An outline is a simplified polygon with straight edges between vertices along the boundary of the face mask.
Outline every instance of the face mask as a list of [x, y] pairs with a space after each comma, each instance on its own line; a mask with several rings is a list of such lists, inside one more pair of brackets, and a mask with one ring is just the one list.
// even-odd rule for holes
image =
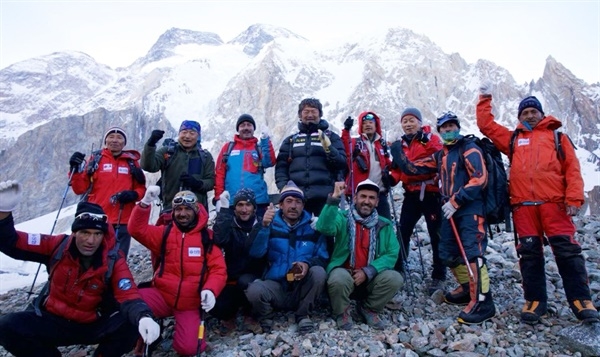
[[449, 144], [457, 140], [460, 134], [460, 130], [455, 130], [457, 131], [453, 131], [442, 133], [440, 134], [444, 144]]

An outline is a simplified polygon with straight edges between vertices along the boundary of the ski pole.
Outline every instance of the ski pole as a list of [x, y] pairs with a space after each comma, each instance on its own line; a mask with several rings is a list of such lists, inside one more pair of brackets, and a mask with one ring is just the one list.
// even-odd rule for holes
[[472, 270], [468, 261], [467, 256], [461, 241], [454, 221], [452, 217], [450, 217], [449, 220], [451, 224], [452, 229], [454, 233], [456, 241], [468, 271], [471, 281], [475, 282], [475, 279], [474, 274]]
[[[59, 208], [49, 235], [52, 235], [56, 226], [57, 222], [58, 219], [63, 206], [70, 186], [71, 186], [72, 176], [75, 170], [75, 168], [71, 168], [70, 172], [69, 173], [69, 178], [62, 197], [61, 203], [59, 207]], [[40, 263], [37, 268], [37, 270], [33, 281], [30, 289], [28, 293], [28, 299], [30, 298], [33, 293], [33, 289], [35, 285], [35, 283], [39, 274], [40, 268], [42, 264]]]
[[396, 208], [394, 202], [391, 186], [387, 193], [389, 197], [396, 228], [396, 238], [398, 239], [400, 247], [400, 257], [402, 258], [402, 262], [405, 269], [405, 277], [406, 275], [410, 286], [411, 290], [408, 290], [409, 294], [412, 289], [413, 296], [415, 295], [414, 288], [407, 261], [408, 254], [405, 250], [404, 243], [401, 234], [401, 230], [399, 224]]

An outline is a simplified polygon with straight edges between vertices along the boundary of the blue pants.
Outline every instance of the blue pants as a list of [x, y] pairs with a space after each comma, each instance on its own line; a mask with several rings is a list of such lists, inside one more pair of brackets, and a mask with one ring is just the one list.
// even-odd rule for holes
[[[484, 217], [472, 214], [458, 215], [452, 216], [469, 263], [479, 257], [483, 257], [487, 246], [487, 237], [486, 233], [487, 227]], [[469, 264], [463, 258], [461, 253], [449, 219], [442, 218], [440, 249], [440, 257], [443, 263], [448, 267], [453, 268], [461, 264]]]

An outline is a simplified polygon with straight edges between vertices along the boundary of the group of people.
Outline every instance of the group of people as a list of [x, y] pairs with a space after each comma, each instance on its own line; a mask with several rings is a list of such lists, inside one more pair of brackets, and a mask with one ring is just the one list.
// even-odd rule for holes
[[[424, 216], [431, 239], [433, 263], [429, 293], [443, 288], [448, 267], [459, 286], [445, 294], [445, 302], [465, 306], [458, 316], [458, 323], [479, 324], [496, 315], [485, 257], [487, 242], [484, 196], [488, 173], [480, 147], [463, 138], [459, 117], [449, 111], [437, 119], [435, 135], [417, 108], [406, 108], [399, 117], [404, 136], [390, 145], [382, 135], [381, 117], [369, 110], [358, 115], [358, 137], [350, 137], [354, 119], [346, 118], [341, 136], [331, 131], [318, 99], [308, 98], [301, 101], [298, 110], [298, 131], [284, 139], [276, 156], [267, 126], [255, 138], [256, 122], [248, 113], [237, 118], [235, 139], [223, 145], [215, 162], [211, 154], [201, 146], [201, 123], [185, 120], [180, 126], [177, 140], [166, 140], [156, 148], [165, 131], [153, 130], [141, 153], [124, 149], [128, 139], [123, 129], [112, 126], [104, 136], [104, 148], [88, 157], [78, 151], [71, 156], [69, 178], [74, 192], [82, 195], [69, 235], [46, 235], [16, 231], [11, 213], [23, 193], [17, 181], [0, 181], [0, 250], [13, 258], [44, 263], [49, 268], [48, 288], [28, 310], [0, 316], [0, 344], [15, 356], [60, 356], [57, 346], [76, 344], [99, 344], [95, 356], [119, 356], [134, 349], [139, 352], [160, 337], [159, 319], [174, 316], [173, 349], [182, 356], [194, 355], [207, 347], [202, 331], [207, 314], [221, 320], [224, 332], [237, 328], [237, 315], [241, 310], [246, 330], [269, 332], [275, 327], [274, 313], [278, 310], [293, 311], [300, 334], [316, 330], [310, 314], [326, 295], [337, 327], [348, 331], [359, 320], [378, 330], [387, 326], [380, 313], [402, 287], [411, 234], [420, 217]], [[583, 203], [583, 183], [574, 148], [566, 135], [559, 136], [560, 145], [555, 145], [555, 130], [562, 125], [555, 117], [545, 115], [537, 97], [526, 97], [518, 106], [519, 125], [513, 131], [493, 121], [490, 84], [482, 84], [476, 113], [478, 126], [511, 161], [510, 198], [519, 241], [517, 247], [526, 303], [521, 312], [522, 322], [535, 324], [548, 312], [543, 250], [545, 243], [552, 247], [571, 310], [580, 321], [598, 322], [598, 313], [591, 301], [585, 264], [571, 218]], [[137, 286], [128, 267], [127, 258], [131, 236], [151, 251], [154, 274], [150, 283]], [[276, 207], [270, 200], [264, 176], [265, 169], [274, 166], [279, 198]], [[395, 218], [391, 189], [401, 181], [405, 194], [400, 216]], [[208, 192], [213, 191], [217, 215], [213, 228], [208, 227]], [[143, 171], [162, 173], [157, 185], [146, 185]], [[161, 213], [156, 224], [149, 223], [152, 204], [161, 203]], [[545, 154], [560, 148], [560, 155]]]

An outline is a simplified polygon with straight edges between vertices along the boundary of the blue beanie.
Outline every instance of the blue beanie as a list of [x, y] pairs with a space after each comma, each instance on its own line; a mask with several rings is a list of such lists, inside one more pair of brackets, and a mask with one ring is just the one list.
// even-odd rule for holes
[[201, 132], [201, 128], [200, 124], [196, 121], [186, 120], [184, 120], [181, 125], [179, 129], [179, 133], [180, 132], [184, 130], [191, 130], [196, 131], [199, 135]]
[[521, 114], [524, 109], [529, 108], [534, 108], [541, 112], [543, 117], [545, 115], [540, 102], [535, 96], [528, 96], [521, 101], [518, 107], [518, 116], [519, 118]]

